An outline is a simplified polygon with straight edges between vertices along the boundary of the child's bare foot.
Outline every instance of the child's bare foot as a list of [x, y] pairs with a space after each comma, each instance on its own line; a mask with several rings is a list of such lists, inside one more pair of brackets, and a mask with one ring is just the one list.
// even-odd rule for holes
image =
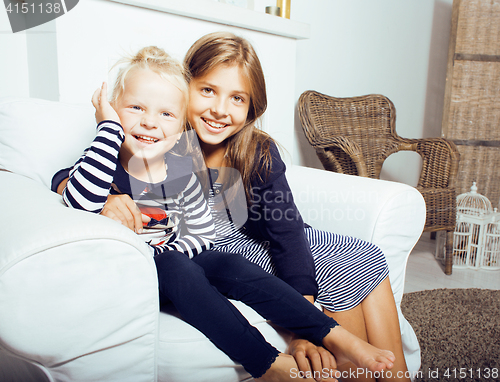
[[355, 336], [340, 326], [335, 326], [323, 340], [324, 346], [333, 353], [339, 365], [349, 362], [351, 362], [358, 367], [367, 369], [373, 372], [379, 372], [383, 370], [390, 369], [394, 366], [395, 358], [394, 354], [390, 351], [377, 348]]
[[278, 382], [293, 381], [297, 382], [297, 380], [303, 381], [316, 382], [313, 378], [303, 378], [299, 377], [299, 370], [296, 362], [293, 356], [281, 353], [280, 353], [272, 365], [262, 377], [255, 379], [256, 382]]

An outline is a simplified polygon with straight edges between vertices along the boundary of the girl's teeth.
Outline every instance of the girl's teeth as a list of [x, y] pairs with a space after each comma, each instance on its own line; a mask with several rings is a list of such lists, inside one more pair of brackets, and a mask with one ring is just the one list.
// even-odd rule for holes
[[142, 136], [136, 136], [135, 135], [136, 139], [147, 141], [152, 143], [156, 143], [158, 140], [158, 139], [150, 137]]
[[204, 121], [212, 127], [215, 128], [222, 128], [226, 126], [226, 124], [217, 123], [212, 121], [204, 120]]

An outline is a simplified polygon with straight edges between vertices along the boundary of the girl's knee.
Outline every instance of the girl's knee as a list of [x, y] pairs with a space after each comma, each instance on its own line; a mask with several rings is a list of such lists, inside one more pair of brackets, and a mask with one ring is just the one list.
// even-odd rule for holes
[[187, 272], [192, 272], [199, 271], [200, 267], [195, 264], [186, 254], [176, 251], [168, 251], [155, 256], [154, 258], [158, 273], [161, 273], [162, 275], [175, 273], [176, 274], [183, 274]]
[[246, 259], [242, 255], [230, 253], [211, 251], [194, 257], [194, 261], [202, 267], [208, 277], [216, 276], [244, 280], [250, 280], [256, 278], [265, 278], [268, 274], [262, 268]]
[[214, 268], [215, 269], [221, 269], [236, 270], [240, 268], [247, 261], [241, 255], [223, 252], [213, 251], [206, 251], [193, 258], [194, 262], [206, 269]]

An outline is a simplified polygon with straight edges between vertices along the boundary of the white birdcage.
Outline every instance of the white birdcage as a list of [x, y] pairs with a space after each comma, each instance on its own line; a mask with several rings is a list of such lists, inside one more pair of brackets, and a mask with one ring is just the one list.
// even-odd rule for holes
[[[477, 192], [476, 184], [474, 181], [470, 192], [462, 194], [457, 197], [457, 217], [455, 230], [453, 236], [453, 266], [457, 268], [490, 269], [500, 269], [500, 215], [495, 208], [494, 212], [491, 203], [486, 197]], [[438, 242], [438, 246], [443, 244]], [[442, 236], [440, 240], [442, 243]]]
[[484, 269], [499, 270], [500, 268], [500, 217], [495, 208], [495, 213], [487, 224], [485, 228], [484, 249], [480, 260], [479, 267]]
[[493, 211], [491, 203], [488, 198], [478, 193], [476, 183], [474, 181], [470, 192], [464, 193], [457, 196], [457, 214], [464, 214], [468, 215], [479, 216], [483, 214], [491, 213]]

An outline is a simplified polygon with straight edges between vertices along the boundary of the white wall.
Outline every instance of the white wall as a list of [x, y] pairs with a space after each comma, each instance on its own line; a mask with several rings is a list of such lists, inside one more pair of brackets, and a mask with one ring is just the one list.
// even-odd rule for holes
[[0, 96], [11, 96], [22, 97], [29, 94], [29, 83], [26, 42], [26, 34], [22, 33], [12, 34], [7, 14], [4, 9], [0, 9], [0, 50], [2, 53], [0, 61]]
[[[446, 74], [447, 51], [451, 19], [452, 0], [336, 0], [292, 0], [292, 19], [311, 24], [311, 39], [298, 41], [297, 57], [296, 100], [304, 90], [316, 90], [333, 96], [344, 97], [378, 93], [386, 95], [394, 102], [397, 112], [397, 131], [402, 137], [415, 138], [440, 136], [442, 107]], [[383, 178], [396, 180], [416, 185], [420, 168], [420, 157], [414, 153], [405, 152], [391, 156], [383, 167]], [[314, 152], [305, 139], [299, 121], [296, 117], [296, 133], [300, 143], [299, 155], [300, 161], [308, 166], [322, 168]]]

